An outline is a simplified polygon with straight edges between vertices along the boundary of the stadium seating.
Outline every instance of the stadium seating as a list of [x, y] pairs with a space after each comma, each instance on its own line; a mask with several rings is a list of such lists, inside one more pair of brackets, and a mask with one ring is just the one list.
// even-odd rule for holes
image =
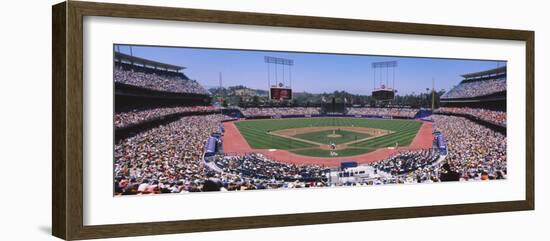
[[278, 108], [241, 108], [240, 110], [246, 117], [263, 116], [271, 116], [292, 115], [316, 115], [320, 114], [320, 109], [315, 107], [280, 107]]
[[349, 108], [348, 110], [348, 114], [353, 115], [363, 115], [384, 116], [390, 116], [399, 117], [414, 118], [419, 109], [403, 108], [377, 108], [359, 107], [355, 107], [353, 108]]
[[114, 120], [114, 124], [116, 128], [120, 128], [129, 126], [152, 120], [157, 118], [161, 118], [168, 115], [184, 113], [210, 112], [221, 110], [219, 107], [209, 106], [181, 106], [179, 107], [169, 107], [157, 108], [142, 110], [135, 110], [127, 112], [115, 113]]
[[440, 97], [443, 99], [470, 98], [485, 96], [501, 92], [506, 91], [506, 77], [501, 77], [499, 78], [489, 79], [485, 79], [470, 81], [463, 81], [458, 85]]
[[154, 70], [133, 65], [126, 65], [117, 63], [114, 72], [114, 81], [121, 83], [140, 87], [153, 90], [180, 93], [208, 94], [208, 91], [197, 82], [198, 81], [188, 79], [183, 73], [178, 73], [166, 71]]
[[506, 126], [506, 112], [503, 111], [489, 110], [481, 108], [456, 107], [442, 107], [437, 110], [436, 113], [464, 114], [486, 121], [499, 125]]

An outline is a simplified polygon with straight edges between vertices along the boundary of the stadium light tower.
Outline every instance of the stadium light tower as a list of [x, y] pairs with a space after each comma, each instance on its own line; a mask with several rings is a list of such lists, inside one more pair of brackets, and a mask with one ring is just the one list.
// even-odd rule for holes
[[435, 92], [436, 94], [435, 87], [435, 81], [433, 77], [432, 80], [432, 102], [431, 109], [432, 113], [433, 113], [435, 105]]
[[[264, 62], [267, 64], [268, 68], [268, 81], [271, 88], [271, 65], [273, 64], [275, 67], [275, 85], [282, 83], [284, 86], [291, 87], [292, 83], [291, 67], [294, 65], [294, 61], [290, 59], [281, 58], [266, 56], [264, 58]], [[282, 81], [284, 82], [279, 82], [278, 73], [278, 65], [282, 66]], [[288, 77], [289, 83], [288, 86], [285, 80], [286, 77], [285, 72], [285, 68], [288, 67], [288, 72], [286, 72], [290, 75]]]
[[[267, 66], [267, 77], [269, 92], [269, 98], [275, 100], [288, 100], [292, 99], [292, 73], [291, 69], [295, 62], [291, 59], [280, 58], [268, 56], [264, 56], [264, 61]], [[272, 84], [271, 77], [271, 65], [274, 65], [275, 69], [274, 76], [275, 77], [274, 84]], [[279, 80], [278, 72], [278, 66], [282, 66], [282, 81]], [[288, 83], [287, 85], [285, 70], [288, 67]]]
[[[387, 61], [383, 62], [372, 62], [371, 66], [373, 70], [373, 84], [374, 82], [372, 94], [373, 98], [379, 101], [390, 101], [394, 99], [395, 95], [395, 69], [397, 66], [397, 61]], [[391, 70], [391, 76], [392, 84], [390, 87], [390, 68]], [[377, 89], [377, 79], [380, 83], [380, 87]], [[384, 79], [383, 75], [384, 71], [386, 73]], [[377, 69], [379, 74], [378, 78], [377, 78]]]

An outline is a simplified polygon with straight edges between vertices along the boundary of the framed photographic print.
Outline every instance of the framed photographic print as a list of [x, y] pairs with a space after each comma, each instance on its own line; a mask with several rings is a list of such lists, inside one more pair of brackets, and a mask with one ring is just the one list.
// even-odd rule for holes
[[534, 32], [530, 31], [238, 12], [68, 1], [53, 6], [53, 166], [52, 171], [53, 235], [68, 240], [360, 221], [527, 210], [534, 210]]

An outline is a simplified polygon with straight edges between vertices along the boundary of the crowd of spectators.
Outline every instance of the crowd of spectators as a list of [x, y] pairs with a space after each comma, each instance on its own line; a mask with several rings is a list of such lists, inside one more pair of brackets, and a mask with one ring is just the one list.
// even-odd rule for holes
[[244, 155], [217, 155], [209, 159], [209, 163], [215, 165], [215, 170], [207, 168], [206, 173], [207, 178], [204, 182], [209, 184], [201, 189], [201, 191], [232, 191], [253, 190], [266, 189], [322, 187], [327, 186], [327, 179], [325, 173], [329, 170], [322, 167], [314, 165], [297, 165], [278, 162], [265, 157], [261, 154], [255, 153]]
[[446, 141], [448, 152], [444, 165], [441, 166], [440, 172], [452, 172], [456, 173], [460, 180], [476, 180], [505, 179], [507, 171], [506, 144], [506, 136], [498, 132], [471, 121], [463, 117], [439, 115], [433, 115], [435, 130], [443, 133]]
[[[328, 182], [328, 177], [329, 169], [327, 168], [315, 165], [303, 165], [287, 164], [272, 160], [260, 154], [216, 156], [214, 163], [220, 170], [214, 174], [218, 184], [219, 190], [238, 190], [261, 189], [292, 188], [310, 188], [332, 186], [367, 185], [373, 185], [403, 183], [416, 183], [439, 182], [439, 169], [436, 162], [439, 157], [438, 153], [429, 149], [423, 150], [413, 150], [401, 152], [387, 159], [368, 164], [368, 166], [375, 168], [380, 174], [385, 171], [385, 175], [379, 175], [375, 178], [363, 179], [359, 179], [355, 182], [338, 182], [334, 183]], [[228, 189], [228, 187], [241, 187], [244, 184], [245, 188], [234, 188]]]
[[211, 133], [219, 132], [221, 121], [226, 117], [218, 114], [213, 115], [191, 116], [186, 116], [172, 123], [148, 130], [131, 137], [122, 140], [115, 144], [114, 157], [114, 172], [115, 180], [114, 184], [115, 194], [142, 194], [153, 193], [199, 191], [207, 178], [203, 161], [204, 146]]
[[369, 184], [424, 183], [447, 181], [493, 180], [506, 179], [507, 173], [506, 144], [506, 136], [496, 131], [462, 117], [441, 115], [432, 115], [435, 131], [440, 132], [444, 135], [447, 147], [447, 157], [438, 163], [440, 157], [438, 151], [428, 150], [403, 151], [387, 159], [368, 164], [377, 170], [391, 175], [383, 175], [367, 182]]
[[209, 106], [182, 106], [178, 107], [170, 107], [158, 108], [143, 110], [135, 110], [127, 112], [115, 113], [114, 118], [114, 124], [116, 128], [120, 128], [136, 124], [154, 119], [173, 114], [180, 113], [210, 112], [215, 111], [220, 109], [219, 107]]
[[392, 175], [377, 179], [379, 184], [402, 183], [426, 183], [448, 181], [493, 180], [506, 178], [507, 172], [506, 149], [506, 136], [489, 128], [471, 121], [463, 117], [439, 115], [431, 115], [434, 122], [435, 131], [439, 132], [444, 135], [447, 147], [447, 156], [441, 162], [437, 162], [439, 155], [435, 152], [430, 150], [408, 151], [402, 152], [388, 159], [369, 164], [379, 170]]
[[178, 93], [208, 94], [208, 91], [196, 81], [188, 79], [183, 75], [179, 75], [171, 73], [162, 74], [157, 71], [153, 72], [142, 71], [142, 68], [131, 68], [119, 66], [115, 66], [114, 75], [114, 81], [117, 82], [159, 91], [164, 91]]
[[482, 80], [466, 82], [463, 82], [453, 88], [449, 91], [442, 95], [441, 98], [445, 99], [464, 98], [468, 98], [479, 97], [501, 92], [506, 90], [506, 78], [495, 78], [497, 79]]
[[379, 170], [384, 171], [390, 174], [395, 175], [400, 175], [411, 172], [424, 167], [428, 165], [432, 164], [436, 161], [439, 156], [435, 154], [431, 148], [426, 150], [405, 151], [395, 155], [385, 160], [379, 161], [374, 163], [373, 166]]
[[388, 116], [394, 116], [401, 117], [414, 118], [414, 117], [419, 110], [420, 109], [404, 108], [379, 108], [359, 107], [348, 108], [348, 114], [353, 115], [365, 115]]
[[[315, 165], [298, 165], [279, 162], [256, 153], [241, 155], [218, 154], [204, 161], [203, 157], [206, 141], [212, 133], [219, 131], [221, 121], [227, 118], [219, 114], [198, 116], [186, 116], [175, 122], [146, 131], [120, 141], [115, 145], [114, 180], [115, 195], [227, 191], [287, 188], [310, 188], [351, 184], [347, 183], [334, 184], [328, 181], [329, 168]], [[440, 159], [440, 152], [433, 149], [413, 150], [402, 151], [386, 159], [367, 164], [383, 175], [351, 185], [372, 185], [402, 183], [426, 183], [446, 181], [490, 180], [506, 178], [506, 136], [462, 117], [441, 115], [433, 115], [434, 130], [443, 134], [447, 145], [447, 155], [445, 159]]]
[[477, 118], [483, 120], [494, 123], [499, 125], [506, 126], [506, 112], [502, 111], [498, 111], [490, 110], [479, 108], [457, 107], [440, 107], [435, 113], [445, 113], [464, 114], [472, 116]]
[[270, 116], [293, 115], [313, 115], [320, 114], [320, 108], [314, 107], [281, 107], [277, 108], [242, 108], [240, 109], [243, 114], [248, 117], [257, 116]]
[[275, 161], [269, 159], [260, 154], [253, 153], [253, 154], [234, 156], [217, 156], [214, 161], [217, 166], [221, 168], [225, 172], [235, 174], [244, 177], [255, 179], [275, 180], [294, 181], [318, 181], [323, 179], [325, 169], [322, 167], [314, 165], [302, 165], [288, 164]]

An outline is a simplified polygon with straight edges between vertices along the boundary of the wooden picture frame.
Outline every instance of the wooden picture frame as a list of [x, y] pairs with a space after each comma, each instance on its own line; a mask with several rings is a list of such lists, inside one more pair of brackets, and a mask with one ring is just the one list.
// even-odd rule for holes
[[[52, 137], [52, 231], [54, 236], [68, 240], [179, 233], [302, 225], [438, 216], [528, 210], [534, 209], [534, 84], [534, 32], [530, 31], [407, 23], [333, 18], [283, 15], [146, 6], [69, 1], [53, 5], [52, 24], [53, 29], [52, 50], [52, 99], [53, 106]], [[525, 200], [483, 203], [361, 210], [243, 217], [145, 223], [87, 226], [83, 224], [83, 64], [83, 16], [98, 16], [217, 23], [322, 29], [441, 36], [522, 41], [526, 43], [526, 132], [526, 154], [525, 158], [526, 172]]]

